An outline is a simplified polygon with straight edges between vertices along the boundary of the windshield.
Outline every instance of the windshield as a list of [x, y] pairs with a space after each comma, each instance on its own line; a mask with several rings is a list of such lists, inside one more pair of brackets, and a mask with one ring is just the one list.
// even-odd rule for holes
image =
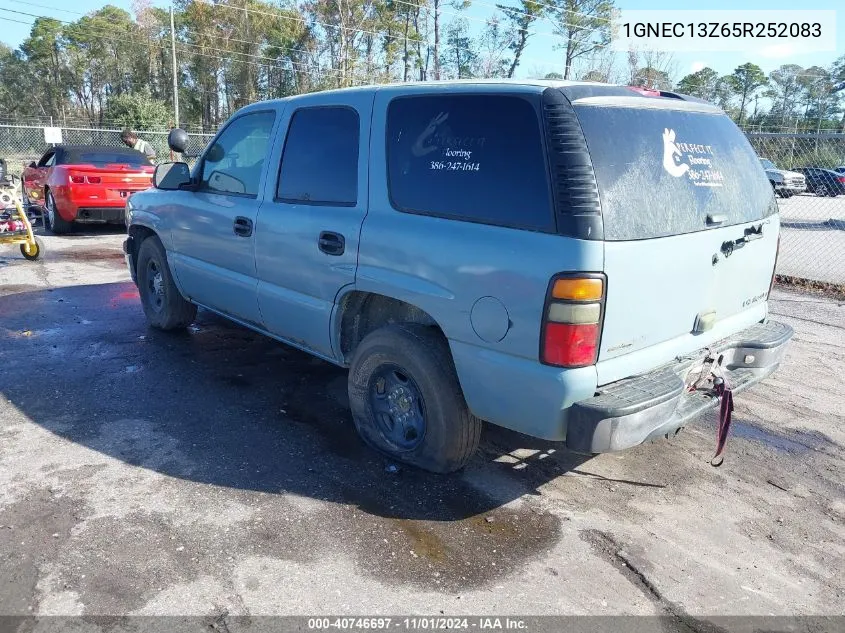
[[760, 159], [761, 165], [762, 165], [764, 169], [771, 170], [776, 170], [777, 168], [770, 160], [766, 159]]

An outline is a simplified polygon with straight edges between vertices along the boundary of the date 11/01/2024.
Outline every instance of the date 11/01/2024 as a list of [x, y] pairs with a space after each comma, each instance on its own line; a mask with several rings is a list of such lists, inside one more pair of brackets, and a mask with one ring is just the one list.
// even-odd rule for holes
[[430, 164], [430, 169], [433, 170], [460, 171], [480, 171], [480, 163], [475, 162], [431, 161]]

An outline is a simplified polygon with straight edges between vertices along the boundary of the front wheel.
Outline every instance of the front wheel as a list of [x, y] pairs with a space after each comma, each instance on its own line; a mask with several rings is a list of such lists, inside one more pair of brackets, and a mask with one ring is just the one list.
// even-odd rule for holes
[[395, 459], [433, 472], [444, 473], [456, 471], [465, 465], [478, 447], [482, 422], [470, 412], [464, 399], [447, 343], [441, 334], [432, 328], [413, 324], [398, 324], [383, 327], [367, 335], [356, 350], [350, 369], [348, 383], [349, 400], [356, 429], [368, 444]]
[[829, 191], [827, 185], [823, 184], [820, 184], [815, 187], [815, 194], [820, 197], [824, 197], [829, 195]]
[[157, 237], [152, 236], [144, 240], [139, 248], [137, 264], [137, 276], [140, 299], [148, 322], [154, 327], [164, 330], [182, 329], [190, 325], [196, 317], [197, 307], [184, 299], [173, 281], [167, 262], [165, 249]]
[[27, 244], [21, 244], [20, 247], [21, 252], [24, 258], [30, 261], [34, 261], [40, 258], [44, 252], [44, 248], [42, 240], [36, 236], [34, 238], [34, 248], [27, 250]]

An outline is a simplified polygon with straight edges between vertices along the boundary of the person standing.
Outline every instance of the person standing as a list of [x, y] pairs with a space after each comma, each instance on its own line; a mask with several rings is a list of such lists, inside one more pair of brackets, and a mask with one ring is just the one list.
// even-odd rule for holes
[[135, 132], [127, 128], [122, 131], [121, 136], [122, 142], [129, 147], [138, 151], [146, 155], [151, 161], [155, 161], [156, 155], [155, 150], [149, 142], [139, 138]]

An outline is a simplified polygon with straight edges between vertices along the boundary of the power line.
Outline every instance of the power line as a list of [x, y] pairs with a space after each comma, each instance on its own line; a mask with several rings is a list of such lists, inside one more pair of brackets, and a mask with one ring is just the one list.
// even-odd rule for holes
[[[332, 25], [319, 22], [314, 23], [329, 28], [341, 29], [380, 36], [387, 36], [399, 41], [407, 41], [428, 44], [426, 40], [404, 37], [397, 34], [391, 34], [379, 31], [368, 31], [364, 29], [358, 29], [351, 27], [343, 27], [336, 25]], [[213, 7], [222, 7], [244, 12], [270, 16], [279, 19], [285, 19], [294, 20], [300, 22], [308, 22], [305, 19], [278, 13], [274, 13], [253, 9], [234, 7], [227, 4], [217, 4]], [[0, 8], [0, 10], [36, 18], [43, 18], [52, 19], [65, 24], [80, 26], [77, 22], [72, 22], [48, 16], [33, 14], [11, 9]], [[55, 10], [78, 15], [88, 15], [80, 13], [48, 6], [22, 0], [8, 0], [11, 2], [48, 9]], [[256, 59], [267, 59], [274, 60], [275, 58], [226, 49], [221, 51], [227, 53], [234, 55], [246, 56]], [[795, 75], [798, 77], [813, 77], [827, 80], [830, 76], [802, 72]], [[267, 45], [280, 50], [312, 53], [312, 51], [290, 47], [275, 46]], [[424, 8], [419, 4], [411, 3], [404, 0], [393, 0], [395, 2], [417, 8]], [[251, 44], [255, 43], [253, 42], [231, 38], [227, 38], [227, 41]], [[304, 62], [298, 62], [290, 59], [287, 63], [292, 65], [309, 66]], [[153, 39], [140, 33], [133, 32], [132, 34], [144, 38], [150, 43]], [[182, 42], [181, 45], [198, 47], [202, 48], [202, 46], [188, 42]], [[283, 66], [268, 64], [255, 64], [261, 66], [277, 67], [287, 69]], [[24, 24], [32, 24], [17, 20], [13, 20], [9, 18], [1, 18], [9, 21]], [[531, 61], [538, 62], [538, 60], [522, 56], [521, 61]], [[498, 6], [490, 3], [486, 3], [481, 0], [474, 0], [480, 4], [486, 4], [489, 6]], [[186, 32], [203, 35], [195, 30], [186, 28]], [[554, 35], [547, 33], [526, 31], [532, 34], [541, 34]], [[246, 60], [238, 59], [233, 60], [242, 63], [251, 63]], [[328, 72], [317, 65], [318, 72]], [[462, 14], [451, 12], [465, 18], [471, 16], [462, 16]], [[554, 5], [543, 5], [541, 2], [536, 4], [549, 7]], [[89, 29], [94, 28], [90, 25], [84, 25]], [[604, 45], [597, 45], [598, 48], [604, 48]], [[111, 40], [107, 38], [101, 38], [114, 42], [117, 40]], [[215, 57], [206, 54], [201, 56], [210, 57]], [[337, 69], [337, 72], [342, 74], [344, 72]], [[519, 9], [513, 8], [508, 9], [519, 11]], [[471, 18], [473, 19], [483, 21], [479, 18]], [[222, 58], [216, 57], [222, 61], [226, 60]], [[587, 14], [578, 13], [582, 16]], [[195, 52], [191, 54], [200, 55]], [[548, 63], [544, 61], [542, 63]]]
[[[82, 26], [78, 23], [60, 19], [50, 16], [46, 16], [8, 9], [0, 7], [0, 11], [5, 11], [36, 18], [44, 18], [53, 19], [63, 24], [83, 29], [87, 29], [89, 33], [95, 33], [95, 37], [107, 41], [115, 43], [123, 43], [123, 40], [117, 40], [107, 36], [114, 35], [109, 31], [107, 35], [103, 35], [103, 30], [90, 24]], [[277, 60], [277, 58], [230, 50], [232, 49], [214, 49], [220, 52], [260, 59]], [[269, 47], [289, 52], [294, 51], [312, 54], [313, 52], [306, 49], [300, 49], [268, 44]], [[200, 48], [205, 48], [204, 45], [187, 42], [179, 42], [179, 46], [190, 46]], [[131, 34], [150, 42], [154, 39], [137, 32], [132, 32]], [[288, 60], [288, 63], [295, 66], [309, 66], [306, 62]], [[245, 40], [231, 39], [226, 40], [250, 44], [256, 43]], [[328, 72], [318, 66], [310, 66], [317, 69], [322, 72]], [[157, 47], [166, 52], [167, 48], [161, 44]], [[226, 61], [225, 58], [217, 56], [217, 60]], [[160, 36], [158, 39], [160, 43], [164, 41]], [[186, 51], [192, 54], [199, 54], [192, 51]], [[20, 22], [20, 23], [32, 25], [30, 23]], [[233, 61], [247, 61], [237, 59]], [[206, 53], [205, 57], [210, 57]], [[336, 70], [339, 73], [343, 71]], [[276, 66], [282, 68], [284, 66]]]
[[[385, 36], [396, 40], [429, 44], [426, 40], [412, 38], [380, 31], [378, 32], [333, 25], [323, 25], [332, 28], [341, 28], [362, 33]], [[285, 19], [294, 19], [305, 23], [304, 19], [251, 9], [234, 7], [220, 4], [214, 7], [224, 7], [241, 11]], [[58, 19], [51, 16], [43, 16], [10, 9], [0, 9], [2, 10], [38, 18], [50, 18], [66, 24], [76, 25], [76, 23]], [[27, 5], [50, 9], [51, 7], [21, 0], [9, 0], [9, 1]], [[281, 50], [311, 53], [311, 51], [290, 47], [272, 46]], [[394, 0], [394, 2], [421, 9], [421, 5], [408, 2], [404, 0]], [[549, 63], [530, 57], [522, 56], [521, 62]], [[450, 14], [482, 22], [487, 21], [469, 16], [464, 16], [457, 12], [449, 12]], [[545, 35], [551, 37], [559, 37], [555, 34], [544, 32], [529, 32], [529, 35]], [[227, 37], [227, 41], [253, 44], [254, 42]], [[250, 56], [250, 54], [227, 50], [223, 52]], [[203, 34], [191, 29], [184, 30], [199, 35]], [[295, 62], [291, 59], [290, 63], [301, 65], [305, 62]], [[274, 59], [261, 56], [253, 56], [257, 58]], [[75, 12], [65, 11], [79, 15], [88, 15]], [[191, 43], [182, 43], [191, 46], [199, 46]], [[553, 67], [563, 66], [559, 64], [552, 64]], [[516, 29], [520, 31], [527, 29]], [[323, 23], [315, 22], [322, 25]], [[89, 28], [94, 28], [88, 25]]]
[[[181, 52], [202, 57], [214, 59], [221, 62], [232, 62], [256, 65], [260, 67], [276, 68], [297, 74], [301, 74], [312, 77], [303, 71], [297, 69], [299, 64], [304, 63], [291, 61], [274, 64], [263, 62], [256, 62], [245, 59], [234, 58], [228, 60], [218, 55], [212, 55], [182, 48]], [[347, 76], [340, 69], [322, 69], [315, 65], [313, 73], [319, 77], [333, 76], [344, 80], [348, 80]], [[88, 31], [88, 35], [96, 39], [113, 43], [125, 43], [125, 41], [108, 37], [90, 25], [84, 26]], [[268, 59], [275, 59], [262, 56], [257, 56], [226, 49], [221, 51], [229, 54]], [[153, 44], [153, 40], [147, 40], [147, 44], [166, 52], [169, 48], [163, 44], [160, 38], [157, 44]], [[32, 26], [34, 24], [6, 18], [0, 18]], [[11, 11], [15, 13], [24, 13], [8, 9], [0, 8], [0, 11]], [[51, 16], [39, 16], [31, 14], [24, 14], [39, 18], [47, 18]], [[70, 24], [76, 24], [71, 22], [55, 19], [59, 22]], [[295, 66], [291, 69], [287, 64]], [[185, 44], [179, 43], [180, 48]], [[199, 45], [193, 45], [201, 48]]]

